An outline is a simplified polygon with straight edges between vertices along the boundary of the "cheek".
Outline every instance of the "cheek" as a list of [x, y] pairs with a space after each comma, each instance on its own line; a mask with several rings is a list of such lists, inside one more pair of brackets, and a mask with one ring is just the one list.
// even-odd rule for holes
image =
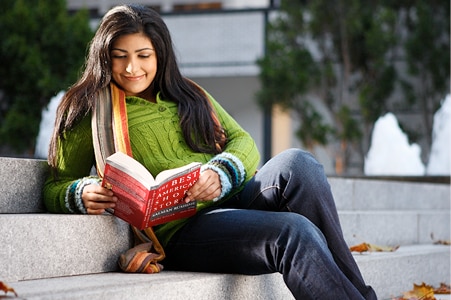
[[111, 73], [113, 74], [111, 74], [114, 80], [115, 78], [116, 82], [120, 76], [121, 70], [120, 66], [117, 65], [119, 64], [112, 64], [111, 69]]
[[147, 66], [147, 71], [150, 73], [156, 73], [157, 69], [157, 61], [155, 57]]
[[120, 64], [116, 63], [112, 63], [111, 68], [113, 74], [118, 73], [120, 73]]

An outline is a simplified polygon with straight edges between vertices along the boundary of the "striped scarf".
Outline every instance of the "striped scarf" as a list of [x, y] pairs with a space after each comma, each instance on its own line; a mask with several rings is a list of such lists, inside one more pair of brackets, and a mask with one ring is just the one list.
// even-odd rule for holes
[[[111, 83], [110, 85], [99, 92], [96, 98], [91, 122], [92, 126], [94, 151], [95, 151], [96, 165], [98, 175], [102, 178], [105, 166], [105, 162], [107, 157], [119, 151], [132, 157], [132, 153], [128, 131], [128, 123], [125, 96], [124, 91], [120, 90], [115, 84]], [[128, 251], [120, 256], [119, 263], [120, 268], [125, 272], [140, 273], [158, 273], [164, 268], [159, 262], [165, 258], [165, 253], [163, 248], [151, 227], [145, 229], [141, 231], [132, 226], [135, 236], [135, 240], [138, 245]]]

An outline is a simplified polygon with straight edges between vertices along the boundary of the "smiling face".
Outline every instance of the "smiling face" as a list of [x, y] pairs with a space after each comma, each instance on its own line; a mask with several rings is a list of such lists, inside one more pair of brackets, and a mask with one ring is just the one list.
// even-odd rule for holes
[[138, 96], [152, 101], [151, 96], [150, 86], [154, 79], [157, 71], [157, 59], [155, 50], [149, 38], [141, 33], [122, 35], [116, 40], [112, 46], [111, 54], [112, 64], [112, 78], [124, 91], [127, 96]]

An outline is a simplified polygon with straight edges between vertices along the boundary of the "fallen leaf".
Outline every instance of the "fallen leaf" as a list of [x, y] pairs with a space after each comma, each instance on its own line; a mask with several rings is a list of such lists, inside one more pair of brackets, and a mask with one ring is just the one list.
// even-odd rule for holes
[[403, 293], [403, 299], [410, 299], [415, 300], [413, 299], [430, 300], [435, 300], [433, 287], [429, 285], [426, 285], [424, 282], [420, 285], [414, 284], [414, 286], [413, 290]]
[[402, 297], [393, 298], [392, 300], [436, 300], [435, 295], [436, 294], [451, 294], [451, 290], [450, 285], [443, 283], [440, 284], [440, 287], [436, 288], [431, 287], [433, 286], [427, 285], [424, 282], [420, 285], [418, 285], [414, 284], [414, 289], [408, 292], [404, 292]]
[[350, 251], [362, 253], [363, 252], [392, 252], [396, 251], [399, 247], [400, 246], [392, 246], [394, 247], [388, 246], [381, 246], [373, 244], [367, 243], [363, 243], [350, 247]]
[[364, 252], [369, 251], [369, 244], [365, 243], [360, 243], [362, 244], [355, 245], [350, 247], [350, 250], [353, 252], [357, 252], [361, 253]]
[[435, 240], [434, 235], [432, 232], [431, 235], [430, 234], [432, 241], [433, 239], [434, 244], [447, 245], [451, 245], [451, 240]]
[[434, 293], [437, 294], [451, 294], [451, 286], [447, 284], [443, 283], [440, 283], [440, 287], [434, 289]]
[[447, 245], [451, 245], [451, 240], [438, 240], [434, 242], [434, 244]]
[[14, 294], [17, 298], [18, 296], [14, 289], [4, 283], [5, 282], [0, 281], [0, 290], [4, 291], [6, 295], [9, 292], [15, 293]]

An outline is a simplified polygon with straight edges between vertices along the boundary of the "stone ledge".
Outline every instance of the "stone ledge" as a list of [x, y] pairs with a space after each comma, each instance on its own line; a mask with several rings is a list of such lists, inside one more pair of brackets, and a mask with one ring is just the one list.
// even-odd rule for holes
[[0, 227], [2, 231], [0, 237], [0, 279], [6, 281], [13, 281], [106, 272], [117, 270], [117, 260], [120, 254], [131, 247], [132, 235], [128, 224], [112, 216], [103, 215], [99, 216], [51, 214], [0, 214]]
[[449, 284], [451, 282], [450, 263], [450, 246], [427, 244], [429, 245], [421, 245], [401, 246], [396, 252], [376, 252], [360, 254], [355, 254], [354, 257], [367, 283], [373, 286], [377, 294], [379, 299], [390, 299], [412, 289], [414, 284], [420, 284], [423, 282], [430, 285], [439, 286], [441, 282]]
[[[0, 277], [4, 280], [22, 280], [97, 273], [115, 271], [117, 267], [116, 263], [120, 253], [124, 252], [131, 246], [132, 238], [129, 227], [126, 223], [110, 215], [95, 216], [62, 214], [0, 214], [0, 227], [2, 231], [0, 238], [0, 269]], [[431, 243], [430, 232], [434, 233], [434, 239], [449, 240], [450, 232], [449, 223], [450, 217], [448, 212], [439, 211], [401, 212], [383, 211], [367, 212], [339, 212], [345, 239], [350, 246], [364, 242], [388, 246], [412, 244], [422, 244]]]
[[[198, 300], [223, 299], [263, 299], [294, 299], [286, 287], [280, 274], [272, 274], [255, 276], [164, 271], [158, 274], [141, 274], [107, 273], [13, 282], [8, 282], [16, 291], [22, 299], [105, 299], [171, 299], [194, 299]], [[356, 254], [355, 258], [367, 283], [375, 289], [379, 299], [390, 299], [395, 296], [412, 289], [414, 283], [421, 284], [421, 282], [437, 286], [441, 282], [450, 282], [450, 259], [448, 246], [430, 245], [402, 246], [395, 252]]]
[[[450, 186], [445, 184], [392, 181], [330, 177], [329, 181], [336, 201], [337, 210], [384, 210], [439, 209], [450, 210]], [[0, 157], [0, 178], [8, 183], [0, 185], [0, 213], [39, 213], [45, 211], [42, 200], [42, 187], [48, 173], [48, 168], [46, 160], [32, 159], [10, 158]]]
[[46, 160], [12, 158], [0, 157], [0, 178], [3, 182], [0, 186], [0, 213], [33, 213], [45, 211], [42, 199], [42, 187], [48, 172], [48, 166]]
[[329, 180], [336, 204], [338, 210], [410, 210], [416, 209], [421, 210], [440, 209], [450, 211], [450, 185], [433, 183], [410, 182], [367, 179], [356, 179], [336, 177], [330, 177]]
[[164, 271], [158, 274], [136, 274], [110, 273], [56, 278], [13, 283], [9, 283], [22, 299], [59, 299], [99, 299], [120, 300], [159, 299], [163, 300], [186, 299], [206, 300], [215, 299], [241, 299], [246, 300], [287, 299], [294, 299], [284, 283], [280, 274], [272, 274], [257, 276], [251, 276], [227, 274], [194, 273], [186, 272]]
[[437, 240], [449, 240], [451, 235], [450, 228], [450, 214], [449, 210], [394, 210], [352, 211], [340, 211], [338, 212], [345, 239], [349, 246], [365, 242], [376, 244], [393, 246], [397, 245], [420, 244], [429, 244]]

